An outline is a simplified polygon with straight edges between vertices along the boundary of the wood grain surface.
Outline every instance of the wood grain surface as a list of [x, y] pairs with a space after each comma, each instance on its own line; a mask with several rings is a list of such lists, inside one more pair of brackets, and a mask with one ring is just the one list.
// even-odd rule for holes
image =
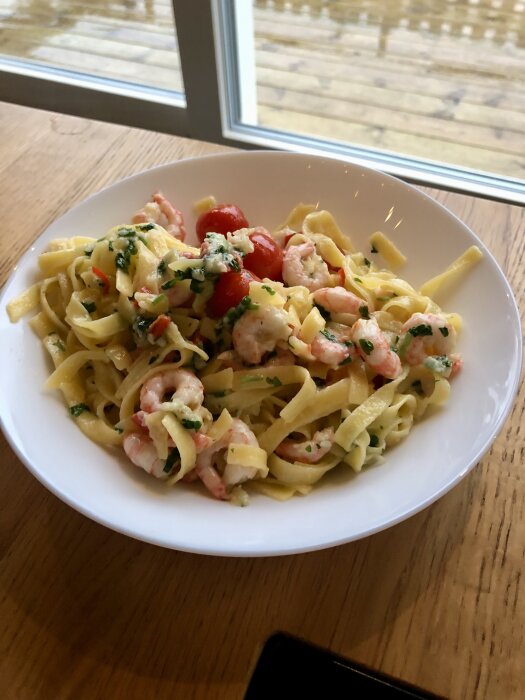
[[[276, 630], [284, 630], [449, 698], [521, 699], [525, 694], [525, 673], [524, 518], [525, 483], [523, 477], [524, 437], [522, 422], [525, 395], [522, 388], [511, 415], [489, 453], [463, 481], [438, 502], [412, 518], [379, 534], [347, 545], [313, 553], [278, 558], [232, 559], [179, 553], [135, 541], [88, 520], [53, 496], [26, 470], [1, 436], [0, 441], [0, 698], [25, 700], [115, 698], [196, 698], [241, 699], [262, 644]], [[168, 161], [224, 150], [217, 146], [13, 106], [0, 103], [0, 212], [0, 283], [4, 282], [18, 257], [48, 224], [88, 195], [125, 176]], [[488, 245], [510, 280], [519, 303], [523, 303], [525, 281], [522, 260], [525, 237], [525, 209], [429, 189], [430, 194], [464, 220]]]

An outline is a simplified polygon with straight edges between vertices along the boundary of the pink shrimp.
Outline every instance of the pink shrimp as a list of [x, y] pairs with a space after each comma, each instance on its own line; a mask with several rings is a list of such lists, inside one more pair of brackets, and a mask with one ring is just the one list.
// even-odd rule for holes
[[202, 383], [192, 372], [182, 369], [174, 369], [160, 372], [150, 377], [144, 382], [140, 394], [140, 406], [142, 410], [148, 413], [162, 409], [164, 395], [172, 393], [171, 401], [177, 401], [192, 410], [200, 408], [204, 399], [204, 391]]
[[300, 285], [305, 287], [312, 291], [320, 289], [330, 284], [332, 278], [327, 264], [316, 252], [315, 245], [309, 241], [298, 245], [288, 247], [285, 251], [283, 258], [282, 276], [286, 284], [290, 286], [296, 286]]
[[323, 363], [335, 368], [345, 361], [350, 362], [352, 358], [356, 355], [354, 344], [352, 340], [352, 329], [342, 324], [330, 323], [324, 330], [317, 334], [311, 344], [310, 349], [313, 356]]
[[391, 349], [387, 338], [380, 328], [375, 318], [366, 320], [360, 318], [352, 327], [353, 340], [360, 355], [367, 365], [378, 374], [390, 379], [396, 378], [401, 372], [401, 361], [397, 354]]
[[233, 485], [241, 483], [254, 477], [258, 471], [254, 468], [232, 463], [226, 464], [221, 476], [217, 468], [217, 463], [220, 459], [221, 455], [228, 447], [232, 443], [258, 446], [257, 438], [245, 423], [239, 419], [233, 419], [231, 426], [222, 438], [214, 442], [198, 454], [195, 469], [196, 473], [210, 493], [217, 499], [224, 500], [229, 499], [229, 491]]
[[430, 356], [448, 355], [455, 345], [456, 334], [453, 327], [444, 316], [434, 314], [414, 313], [405, 323], [402, 327], [403, 336], [400, 342], [400, 353], [409, 365], [421, 364]]
[[275, 450], [276, 454], [290, 461], [296, 461], [308, 464], [316, 464], [331, 450], [334, 440], [334, 429], [330, 427], [323, 430], [317, 431], [310, 440], [299, 442], [288, 440], [283, 441]]
[[353, 293], [340, 286], [334, 287], [323, 287], [314, 291], [313, 294], [314, 301], [328, 311], [335, 313], [347, 313], [357, 315], [363, 314], [368, 315], [368, 312], [373, 310], [367, 302]]
[[157, 452], [153, 443], [149, 436], [142, 432], [132, 432], [125, 435], [123, 442], [123, 447], [126, 454], [135, 465], [143, 469], [149, 474], [159, 479], [164, 479], [168, 477], [175, 466], [177, 462], [173, 464], [172, 468], [166, 471], [166, 460], [159, 458]]
[[133, 216], [132, 223], [136, 224], [145, 223], [153, 223], [158, 224], [164, 228], [168, 233], [182, 241], [185, 239], [186, 234], [183, 217], [182, 213], [169, 202], [161, 192], [155, 192], [149, 202]]
[[254, 310], [246, 311], [234, 325], [232, 336], [234, 348], [240, 357], [248, 364], [260, 364], [263, 356], [268, 352], [272, 352], [276, 347], [279, 341], [287, 341], [291, 333], [291, 329], [288, 325], [287, 316], [285, 312], [274, 307], [264, 306]]

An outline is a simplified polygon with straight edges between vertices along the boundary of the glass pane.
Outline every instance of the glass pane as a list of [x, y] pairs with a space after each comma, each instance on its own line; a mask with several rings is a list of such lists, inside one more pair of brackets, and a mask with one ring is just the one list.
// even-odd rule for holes
[[525, 0], [308, 0], [254, 0], [253, 5], [256, 83], [255, 121], [260, 126], [301, 134], [516, 178], [525, 178]]
[[4, 56], [85, 75], [169, 91], [183, 92], [183, 87], [171, 0], [99, 0], [80, 2], [73, 0], [0, 0], [0, 57]]

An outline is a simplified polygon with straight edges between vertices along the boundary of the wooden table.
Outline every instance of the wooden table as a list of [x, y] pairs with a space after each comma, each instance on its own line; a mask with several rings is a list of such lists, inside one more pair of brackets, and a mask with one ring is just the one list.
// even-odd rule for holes
[[[343, 546], [313, 553], [277, 558], [231, 559], [191, 555], [144, 544], [111, 531], [83, 517], [48, 492], [27, 471], [0, 436], [0, 698], [24, 700], [70, 698], [242, 698], [261, 645], [273, 631], [284, 630], [449, 698], [525, 698], [525, 563], [524, 528], [525, 482], [521, 473], [525, 443], [521, 420], [525, 398], [523, 388], [510, 417], [489, 453], [470, 475], [438, 502], [407, 521], [371, 537]], [[164, 162], [224, 150], [217, 146], [3, 104], [0, 108], [0, 169], [2, 225], [0, 231], [0, 282], [4, 282], [15, 261], [48, 224], [86, 196], [127, 175]], [[429, 193], [461, 217], [492, 250], [522, 303], [525, 292], [525, 278], [521, 260], [525, 237], [525, 209], [433, 190]]]

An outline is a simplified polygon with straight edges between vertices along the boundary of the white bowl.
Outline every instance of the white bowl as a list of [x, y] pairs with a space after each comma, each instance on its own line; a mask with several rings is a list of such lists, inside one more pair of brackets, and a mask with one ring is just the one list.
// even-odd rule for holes
[[[72, 507], [100, 523], [141, 540], [176, 549], [207, 554], [238, 556], [280, 555], [325, 548], [367, 536], [408, 518], [446, 493], [472, 469], [491, 445], [510, 409], [517, 390], [521, 364], [521, 332], [518, 312], [508, 283], [491, 254], [465, 225], [438, 203], [407, 184], [376, 171], [330, 159], [280, 152], [244, 152], [178, 161], [131, 177], [89, 198], [52, 224], [20, 261], [3, 292], [0, 307], [0, 367], [0, 414], [5, 434], [18, 456], [43, 484]], [[11, 325], [4, 310], [7, 302], [36, 280], [37, 256], [52, 238], [76, 235], [102, 236], [113, 225], [129, 222], [131, 216], [158, 188], [184, 212], [189, 232], [194, 229], [193, 202], [211, 193], [220, 201], [239, 204], [252, 225], [277, 226], [297, 202], [313, 202], [332, 212], [342, 229], [349, 233], [358, 249], [368, 251], [368, 236], [379, 228], [389, 235], [409, 258], [400, 275], [416, 286], [441, 271], [471, 244], [478, 244], [485, 256], [446, 301], [445, 310], [460, 312], [465, 324], [458, 344], [466, 365], [453, 383], [451, 397], [445, 407], [417, 424], [404, 443], [386, 453], [384, 462], [355, 476], [343, 470], [321, 482], [308, 497], [298, 497], [283, 503], [255, 494], [246, 509], [211, 499], [199, 485], [181, 485], [169, 490], [131, 465], [119, 450], [107, 451], [89, 441], [72, 422], [58, 392], [45, 392], [42, 386], [51, 369], [42, 346], [24, 320]]]

